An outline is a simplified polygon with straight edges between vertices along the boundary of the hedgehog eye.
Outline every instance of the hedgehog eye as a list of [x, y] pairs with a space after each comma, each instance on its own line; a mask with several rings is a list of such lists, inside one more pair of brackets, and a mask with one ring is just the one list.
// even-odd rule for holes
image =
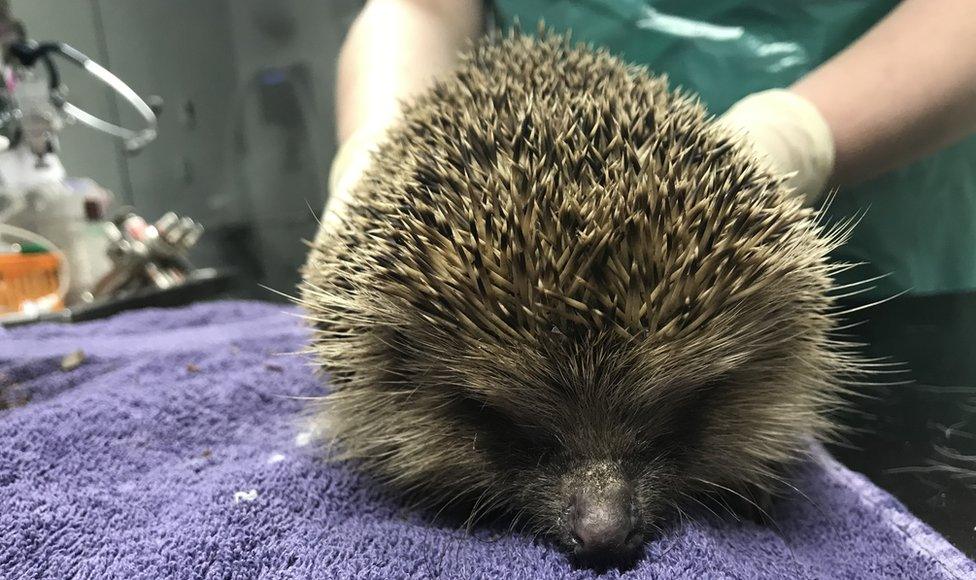
[[456, 398], [457, 409], [460, 415], [471, 422], [476, 424], [480, 427], [491, 429], [512, 427], [515, 423], [504, 412], [493, 406], [485, 399], [467, 394], [462, 394]]
[[703, 409], [710, 408], [709, 401], [720, 392], [734, 387], [735, 383], [731, 377], [718, 377], [694, 387], [675, 389], [675, 395], [667, 400], [662, 400], [658, 404], [667, 409], [663, 421], [655, 423], [655, 428], [652, 433], [648, 433], [643, 443], [645, 448], [655, 453], [670, 449], [682, 452], [696, 435], [700, 433]]
[[479, 398], [466, 395], [457, 397], [455, 408], [461, 418], [477, 429], [481, 433], [488, 435], [486, 442], [490, 442], [492, 448], [502, 453], [506, 460], [536, 463], [544, 460], [557, 451], [557, 441], [542, 429], [518, 421], [502, 410]]

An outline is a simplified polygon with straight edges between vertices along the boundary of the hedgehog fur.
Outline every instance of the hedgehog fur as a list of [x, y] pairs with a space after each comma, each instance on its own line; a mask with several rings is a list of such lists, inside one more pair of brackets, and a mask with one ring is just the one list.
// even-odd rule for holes
[[[828, 254], [847, 236], [847, 225], [828, 228], [719, 126], [694, 98], [668, 88], [667, 81], [602, 52], [544, 32], [537, 38], [516, 33], [479, 42], [464, 54], [457, 69], [409, 103], [343, 208], [341, 219], [319, 231], [303, 271], [301, 300], [314, 327], [312, 351], [330, 378], [331, 392], [316, 405], [316, 421], [330, 436], [338, 459], [348, 459], [384, 483], [434, 506], [461, 505], [471, 517], [502, 510], [579, 556], [633, 555], [670, 510], [691, 499], [722, 491], [745, 497], [776, 490], [786, 467], [802, 456], [811, 441], [832, 433], [829, 412], [839, 403], [844, 378], [858, 368], [851, 347], [834, 337], [838, 324]], [[626, 535], [588, 547], [578, 528], [585, 502], [605, 508], [596, 528], [621, 514], [632, 524]]]

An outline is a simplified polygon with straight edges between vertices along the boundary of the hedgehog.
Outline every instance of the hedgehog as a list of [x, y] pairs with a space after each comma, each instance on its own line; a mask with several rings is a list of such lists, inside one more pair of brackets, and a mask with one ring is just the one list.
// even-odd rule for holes
[[422, 506], [457, 509], [470, 523], [487, 514], [504, 514], [534, 536], [552, 540], [584, 566], [622, 566], [639, 558], [644, 546], [682, 505], [723, 494], [755, 502], [779, 491], [813, 442], [836, 433], [832, 414], [860, 366], [853, 346], [838, 339], [839, 317], [831, 281], [840, 267], [829, 256], [849, 236], [850, 223], [826, 224], [757, 159], [737, 136], [722, 127], [690, 93], [670, 88], [666, 78], [558, 34], [541, 30], [536, 36], [515, 32], [476, 41], [464, 51], [456, 68], [403, 105], [402, 118], [388, 133], [336, 218], [319, 228], [304, 267], [299, 299], [313, 328], [310, 351], [330, 382], [328, 394], [314, 403], [313, 421], [328, 434], [330, 458], [345, 461]]

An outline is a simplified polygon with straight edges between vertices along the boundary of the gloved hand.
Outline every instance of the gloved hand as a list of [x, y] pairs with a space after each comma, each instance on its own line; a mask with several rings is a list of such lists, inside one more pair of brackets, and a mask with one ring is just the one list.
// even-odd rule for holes
[[356, 130], [340, 147], [332, 161], [329, 177], [329, 195], [322, 219], [323, 223], [331, 224], [338, 219], [347, 203], [349, 194], [368, 167], [373, 150], [384, 134], [387, 123], [375, 123]]
[[807, 204], [815, 203], [822, 194], [834, 169], [835, 149], [832, 133], [827, 123], [814, 105], [796, 93], [783, 89], [772, 89], [749, 95], [739, 101], [720, 117], [719, 122], [739, 134], [769, 166], [772, 171], [789, 176], [788, 184], [795, 189], [796, 195], [802, 196]]

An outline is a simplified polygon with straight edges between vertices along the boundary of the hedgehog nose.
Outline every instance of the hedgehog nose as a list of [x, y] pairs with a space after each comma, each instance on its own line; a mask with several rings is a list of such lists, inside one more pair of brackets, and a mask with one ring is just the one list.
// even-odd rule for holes
[[589, 493], [576, 493], [570, 507], [569, 528], [576, 546], [574, 552], [580, 560], [591, 565], [601, 563], [611, 565], [633, 559], [642, 542], [637, 526], [635, 515], [633, 493], [623, 485], [610, 485], [611, 489], [605, 489]]
[[580, 514], [573, 526], [573, 532], [576, 540], [580, 545], [583, 551], [616, 551], [623, 547], [633, 527], [629, 517], [620, 507], [604, 502], [598, 502], [580, 510]]

